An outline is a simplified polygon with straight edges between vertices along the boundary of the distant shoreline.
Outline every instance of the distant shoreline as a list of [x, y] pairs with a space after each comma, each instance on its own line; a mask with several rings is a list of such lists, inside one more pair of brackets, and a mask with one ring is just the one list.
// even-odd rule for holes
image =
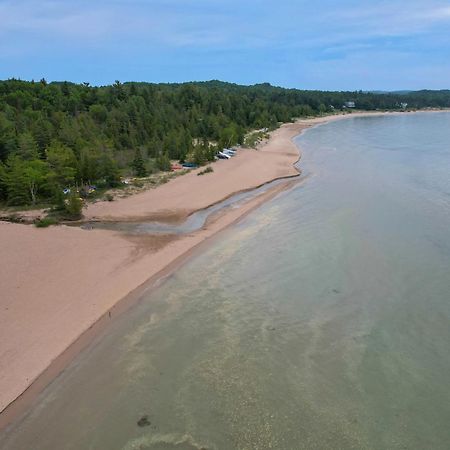
[[[0, 302], [0, 339], [2, 343], [0, 363], [0, 430], [18, 419], [29, 407], [40, 392], [85, 348], [108, 327], [109, 322], [133, 305], [143, 293], [158, 286], [162, 280], [181, 266], [188, 259], [208, 245], [224, 230], [258, 207], [298, 181], [294, 179], [278, 185], [238, 207], [222, 212], [210, 220], [201, 230], [181, 236], [139, 236], [127, 237], [114, 232], [98, 230], [86, 231], [65, 226], [43, 229], [23, 225], [0, 222], [3, 257], [0, 267], [3, 298]], [[142, 220], [154, 218], [162, 219], [176, 216], [181, 220], [196, 211], [207, 207], [241, 191], [251, 189], [275, 179], [297, 177], [299, 173], [295, 166], [301, 156], [301, 151], [292, 140], [311, 127], [347, 118], [430, 112], [448, 112], [448, 110], [420, 110], [412, 112], [358, 112], [307, 119], [283, 125], [272, 133], [270, 139], [260, 145], [258, 150], [240, 150], [238, 156], [228, 161], [219, 161], [213, 165], [215, 172], [201, 177], [196, 176], [197, 170], [159, 187], [116, 202], [102, 202], [89, 206], [86, 212], [87, 220]]]

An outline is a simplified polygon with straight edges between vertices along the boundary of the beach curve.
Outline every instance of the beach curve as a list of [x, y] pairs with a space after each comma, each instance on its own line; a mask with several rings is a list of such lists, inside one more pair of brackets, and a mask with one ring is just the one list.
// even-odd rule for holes
[[[150, 237], [130, 238], [111, 231], [97, 230], [86, 231], [65, 226], [40, 229], [18, 224], [0, 223], [3, 256], [0, 268], [2, 289], [0, 325], [0, 337], [2, 344], [0, 352], [0, 427], [6, 426], [25, 410], [29, 403], [73, 358], [111, 318], [122, 311], [144, 291], [175, 269], [207, 241], [263, 203], [287, 188], [289, 184], [276, 186], [238, 208], [225, 211], [218, 215], [199, 231], [178, 237], [161, 237], [149, 243]], [[89, 206], [86, 211], [86, 220], [131, 220], [178, 215], [180, 219], [238, 192], [250, 189], [279, 178], [297, 176], [298, 172], [294, 165], [299, 160], [299, 150], [292, 139], [311, 126], [342, 118], [359, 116], [352, 114], [304, 120], [284, 125], [272, 133], [270, 139], [261, 145], [258, 151], [249, 149], [241, 150], [235, 159], [214, 163], [214, 173], [198, 178], [195, 171], [158, 188], [115, 202], [102, 202]]]

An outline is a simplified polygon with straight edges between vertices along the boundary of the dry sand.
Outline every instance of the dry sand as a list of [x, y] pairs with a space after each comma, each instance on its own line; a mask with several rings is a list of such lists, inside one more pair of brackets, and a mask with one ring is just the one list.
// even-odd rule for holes
[[[280, 185], [236, 208], [228, 210], [211, 221], [201, 230], [178, 238], [168, 237], [131, 239], [114, 232], [99, 230], [88, 231], [64, 226], [39, 229], [30, 226], [0, 222], [0, 293], [0, 413], [0, 423], [7, 424], [13, 417], [10, 412], [16, 408], [16, 399], [27, 397], [22, 395], [31, 385], [43, 387], [48, 382], [42, 374], [51, 373], [51, 366], [58, 367], [58, 359], [66, 351], [66, 359], [70, 360], [67, 349], [76, 348], [76, 342], [119, 309], [117, 305], [131, 292], [159, 278], [164, 272], [172, 269], [195, 248], [287, 186]], [[284, 125], [271, 134], [271, 138], [257, 150], [242, 149], [234, 159], [214, 162], [214, 172], [198, 177], [195, 171], [154, 189], [114, 202], [103, 202], [90, 205], [84, 213], [88, 219], [108, 219], [131, 220], [138, 218], [182, 218], [194, 211], [213, 204], [238, 191], [255, 187], [274, 179], [299, 174], [293, 165], [299, 159], [299, 150], [291, 140], [304, 129], [318, 123], [343, 117], [323, 118]]]
[[196, 176], [201, 169], [196, 169], [185, 175], [177, 178], [155, 189], [151, 189], [116, 202], [98, 202], [90, 205], [84, 212], [86, 219], [115, 220], [146, 219], [172, 219], [176, 217], [181, 220], [194, 211], [204, 208], [223, 199], [231, 194], [242, 190], [256, 187], [271, 180], [282, 177], [299, 175], [293, 164], [299, 159], [299, 151], [291, 140], [305, 125], [287, 124], [272, 133], [272, 137], [257, 151], [250, 149], [242, 149], [238, 151], [238, 155], [229, 160], [217, 160], [213, 165], [214, 172], [201, 176]]

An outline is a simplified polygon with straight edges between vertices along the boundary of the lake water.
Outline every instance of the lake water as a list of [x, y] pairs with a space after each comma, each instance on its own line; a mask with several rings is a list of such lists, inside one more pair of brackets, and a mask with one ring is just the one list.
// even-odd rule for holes
[[22, 423], [0, 438], [0, 447], [5, 450], [222, 449], [385, 449], [449, 450], [450, 446], [450, 112], [347, 119], [311, 129], [297, 139], [304, 151], [301, 166], [308, 179], [269, 202], [228, 230], [214, 245], [180, 269], [156, 291], [143, 297], [138, 305], [111, 325], [106, 335], [85, 352], [45, 391]]

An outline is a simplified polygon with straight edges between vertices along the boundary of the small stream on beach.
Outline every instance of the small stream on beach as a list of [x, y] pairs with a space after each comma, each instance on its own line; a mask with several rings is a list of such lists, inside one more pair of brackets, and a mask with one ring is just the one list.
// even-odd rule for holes
[[138, 304], [119, 318], [40, 395], [25, 419], [0, 437], [1, 450], [95, 450], [294, 449], [449, 450], [450, 434], [450, 113], [422, 113], [347, 119], [312, 128], [297, 139], [304, 153], [300, 166], [308, 179], [272, 199], [223, 233], [207, 250], [191, 259], [156, 290], [143, 295]]
[[287, 183], [295, 177], [291, 176], [280, 179], [273, 180], [258, 187], [237, 193], [225, 199], [206, 208], [196, 211], [188, 216], [186, 220], [180, 223], [168, 223], [152, 221], [136, 221], [132, 222], [106, 221], [93, 221], [82, 224], [81, 228], [88, 230], [93, 229], [104, 229], [124, 232], [131, 235], [154, 234], [174, 234], [178, 235], [190, 233], [199, 230], [204, 227], [208, 220], [218, 213], [227, 210], [240, 207], [245, 203], [279, 185]]

